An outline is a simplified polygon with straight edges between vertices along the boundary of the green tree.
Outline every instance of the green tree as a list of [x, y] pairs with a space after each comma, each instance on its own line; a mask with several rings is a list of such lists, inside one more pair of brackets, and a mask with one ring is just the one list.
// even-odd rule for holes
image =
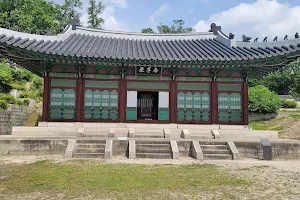
[[83, 6], [82, 0], [65, 0], [65, 2], [62, 6], [58, 7], [60, 8], [61, 16], [61, 21], [64, 21], [66, 23], [70, 21], [76, 17], [77, 16], [81, 16], [81, 15], [78, 11], [78, 9], [82, 9], [82, 4]]
[[[184, 27], [185, 23], [185, 21], [181, 19], [179, 20], [174, 20], [172, 21], [170, 26], [165, 24], [161, 24], [157, 26], [158, 33], [188, 33], [196, 31], [193, 28], [189, 27]], [[150, 28], [144, 28], [143, 30], [142, 28], [142, 33], [156, 33]]]
[[2, 93], [6, 93], [10, 91], [11, 87], [10, 85], [13, 81], [12, 73], [12, 69], [9, 66], [9, 65], [4, 62], [1, 62], [0, 65], [0, 92]]
[[277, 95], [273, 92], [270, 91], [267, 87], [260, 85], [257, 86], [249, 88], [249, 104], [248, 104], [250, 113], [251, 112], [258, 113], [274, 113], [279, 109], [281, 105], [281, 101]]
[[97, 5], [97, 3], [96, 0], [90, 0], [90, 7], [88, 9], [88, 23], [90, 28], [101, 28], [104, 22], [103, 18], [99, 17], [99, 16], [103, 11], [105, 7], [103, 3], [100, 0]]
[[153, 29], [151, 28], [144, 28], [144, 30], [143, 28], [141, 32], [144, 33], [155, 33]]
[[60, 17], [58, 6], [46, 0], [0, 0], [0, 27], [23, 32], [42, 34], [46, 34], [51, 30], [53, 34], [58, 34], [60, 26], [59, 15]]

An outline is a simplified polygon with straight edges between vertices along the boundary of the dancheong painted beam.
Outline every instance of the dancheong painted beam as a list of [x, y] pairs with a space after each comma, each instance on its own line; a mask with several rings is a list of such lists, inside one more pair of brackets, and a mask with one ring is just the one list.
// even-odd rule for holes
[[231, 39], [222, 32], [220, 27], [212, 24], [210, 32], [179, 34], [152, 34], [130, 33], [91, 29], [69, 25], [65, 29], [60, 35], [50, 36], [22, 33], [0, 28], [0, 52], [2, 56], [15, 62], [35, 73], [44, 77], [43, 121], [69, 121], [167, 123], [214, 124], [248, 124], [248, 78], [252, 76], [260, 76], [279, 69], [300, 56], [300, 39], [261, 43], [241, 42]]

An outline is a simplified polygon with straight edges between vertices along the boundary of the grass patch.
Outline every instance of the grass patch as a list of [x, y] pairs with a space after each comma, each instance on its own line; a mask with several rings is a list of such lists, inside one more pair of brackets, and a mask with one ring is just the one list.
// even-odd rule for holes
[[74, 161], [67, 163], [54, 163], [47, 161], [40, 161], [35, 163], [26, 165], [0, 165], [0, 176], [8, 176], [4, 181], [0, 181], [0, 188], [5, 188], [1, 193], [8, 194], [21, 194], [37, 192], [63, 193], [66, 198], [77, 198], [83, 195], [90, 195], [94, 198], [141, 199], [150, 198], [159, 199], [163, 198], [168, 199], [175, 199], [169, 194], [174, 194], [192, 197], [207, 193], [221, 193], [226, 196], [231, 194], [233, 187], [240, 191], [254, 183], [248, 180], [237, 178], [230, 174], [225, 170], [214, 165], [204, 164], [182, 165], [141, 165], [119, 164], [107, 164], [103, 162], [81, 161]]
[[253, 127], [251, 128], [254, 130], [267, 130], [282, 131], [284, 128], [298, 120], [300, 120], [300, 113], [298, 112], [292, 112], [294, 113], [286, 117], [280, 117], [268, 120], [254, 121], [250, 122], [249, 125]]

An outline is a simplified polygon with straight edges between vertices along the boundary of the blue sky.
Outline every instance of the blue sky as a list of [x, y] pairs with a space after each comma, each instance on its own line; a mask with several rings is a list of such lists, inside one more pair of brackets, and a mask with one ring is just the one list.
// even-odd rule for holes
[[[106, 9], [102, 16], [105, 20], [104, 29], [127, 31], [140, 32], [142, 28], [149, 27], [155, 28], [160, 23], [164, 23], [168, 24], [174, 19], [181, 19], [185, 20], [187, 26], [192, 27], [197, 31], [208, 31], [210, 23], [215, 22], [222, 27], [223, 31], [227, 33], [234, 32], [239, 39], [243, 33], [248, 36], [261, 38], [265, 36], [273, 37], [277, 35], [281, 38], [287, 33], [291, 39], [295, 33], [300, 30], [300, 0], [103, 0], [106, 5]], [[84, 8], [82, 11], [82, 20], [85, 24], [87, 20], [86, 8], [88, 7], [88, 0], [83, 0], [84, 4]], [[55, 3], [61, 3], [65, 0], [54, 0]]]

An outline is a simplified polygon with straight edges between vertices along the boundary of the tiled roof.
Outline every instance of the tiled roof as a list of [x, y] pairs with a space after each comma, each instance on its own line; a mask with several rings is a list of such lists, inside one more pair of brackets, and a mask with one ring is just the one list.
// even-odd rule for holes
[[65, 56], [87, 57], [94, 58], [102, 58], [138, 60], [157, 60], [180, 61], [195, 61], [212, 60], [223, 61], [250, 60], [288, 54], [300, 50], [300, 39], [285, 41], [261, 43], [257, 43], [237, 42], [229, 39], [220, 31], [216, 34], [212, 32], [184, 34], [148, 34], [134, 33], [118, 32], [90, 29], [78, 27], [74, 31], [70, 25], [65, 32], [56, 36], [45, 36], [16, 32], [0, 28], [0, 46], [3, 44], [41, 53]]

